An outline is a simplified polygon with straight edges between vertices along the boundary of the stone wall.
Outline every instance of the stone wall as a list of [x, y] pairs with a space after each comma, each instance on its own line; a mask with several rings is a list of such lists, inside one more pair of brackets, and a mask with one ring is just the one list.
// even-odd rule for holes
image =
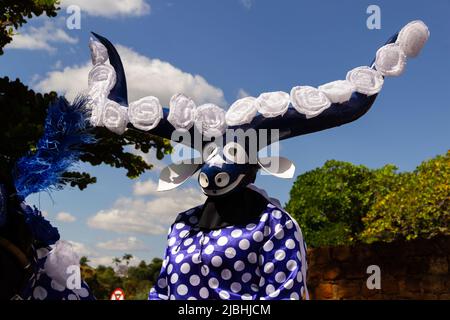
[[[450, 299], [450, 237], [437, 237], [429, 240], [398, 241], [391, 243], [380, 243], [369, 245], [343, 246], [315, 248], [308, 250], [309, 265], [308, 288], [312, 299]], [[376, 265], [380, 267], [381, 273], [381, 289], [368, 289], [366, 283], [369, 275], [366, 268], [371, 265]]]

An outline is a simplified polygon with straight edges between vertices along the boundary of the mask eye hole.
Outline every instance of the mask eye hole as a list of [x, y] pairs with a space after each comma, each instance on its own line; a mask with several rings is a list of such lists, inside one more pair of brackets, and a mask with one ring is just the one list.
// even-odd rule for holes
[[222, 187], [226, 186], [229, 182], [230, 178], [228, 174], [229, 173], [223, 172], [219, 173], [215, 176], [215, 183], [218, 187]]
[[209, 183], [209, 180], [206, 174], [202, 172], [199, 175], [199, 183], [202, 188], [204, 188], [208, 187]]
[[247, 154], [243, 147], [239, 144], [235, 142], [230, 142], [223, 148], [223, 153], [226, 159], [234, 163], [240, 164], [244, 164], [247, 163]]
[[204, 161], [207, 161], [217, 154], [218, 150], [218, 149], [217, 145], [213, 142], [211, 142], [204, 146], [203, 151], [203, 157]]

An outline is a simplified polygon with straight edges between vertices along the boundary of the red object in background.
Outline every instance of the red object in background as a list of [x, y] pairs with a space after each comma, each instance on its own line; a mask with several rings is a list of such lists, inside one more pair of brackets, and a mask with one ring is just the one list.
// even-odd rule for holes
[[125, 296], [124, 291], [120, 288], [116, 288], [112, 293], [110, 299], [111, 300], [125, 300]]

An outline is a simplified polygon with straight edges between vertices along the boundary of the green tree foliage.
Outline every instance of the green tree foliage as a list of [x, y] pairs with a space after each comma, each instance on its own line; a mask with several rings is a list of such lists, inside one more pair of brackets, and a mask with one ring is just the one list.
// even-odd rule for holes
[[[119, 276], [112, 267], [100, 266], [93, 268], [85, 264], [81, 266], [82, 274], [83, 279], [87, 282], [94, 295], [98, 299], [110, 299], [110, 296], [114, 289], [119, 288], [123, 288], [127, 300], [146, 300], [151, 287], [155, 284], [162, 265], [162, 260], [158, 258], [154, 258], [148, 265], [145, 261], [141, 261], [137, 266], [127, 266], [127, 276]], [[113, 261], [117, 262], [116, 269], [122, 260], [116, 257]]]
[[27, 22], [26, 18], [30, 19], [33, 16], [39, 16], [45, 13], [47, 16], [52, 17], [56, 16], [58, 8], [58, 0], [2, 0], [0, 6], [0, 55], [3, 55], [3, 47], [7, 44], [12, 41], [12, 36], [18, 28]]
[[445, 154], [423, 163], [413, 172], [405, 174], [398, 181], [398, 185], [395, 191], [388, 194], [377, 201], [370, 209], [368, 213], [363, 219], [365, 228], [360, 238], [366, 242], [372, 242], [380, 240], [391, 241], [399, 238], [409, 240], [419, 238], [429, 238], [441, 234], [450, 235], [450, 151]]
[[397, 239], [413, 239], [419, 237], [430, 237], [440, 234], [450, 234], [449, 224], [450, 170], [449, 154], [443, 156], [439, 156], [422, 164], [413, 172], [398, 173], [395, 166], [387, 165], [379, 169], [370, 169], [364, 166], [333, 160], [326, 162], [323, 167], [304, 173], [298, 177], [290, 193], [290, 199], [285, 208], [298, 220], [308, 244], [314, 246], [349, 244], [357, 242], [391, 241]]

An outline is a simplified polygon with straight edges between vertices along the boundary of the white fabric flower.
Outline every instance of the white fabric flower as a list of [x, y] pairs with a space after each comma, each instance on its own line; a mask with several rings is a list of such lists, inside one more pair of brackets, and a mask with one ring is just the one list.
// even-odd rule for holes
[[163, 110], [158, 98], [151, 96], [147, 96], [131, 103], [128, 108], [128, 117], [130, 122], [137, 128], [146, 131], [148, 131], [156, 127], [162, 118], [163, 116]]
[[73, 266], [79, 266], [79, 257], [74, 251], [71, 244], [69, 242], [62, 240], [58, 240], [53, 248], [48, 254], [44, 265], [45, 273], [60, 285], [66, 287], [67, 278], [71, 275], [67, 273], [68, 267]]
[[357, 92], [370, 96], [379, 92], [383, 86], [384, 80], [383, 76], [377, 71], [373, 69], [366, 66], [361, 66], [363, 67], [358, 67], [348, 72], [346, 78], [349, 81], [355, 86]]
[[429, 30], [425, 23], [419, 20], [417, 20], [409, 23], [401, 29], [397, 38], [396, 43], [400, 45], [404, 52], [408, 57], [416, 57], [420, 52], [424, 45], [428, 39], [430, 34]]
[[225, 131], [226, 127], [225, 116], [225, 112], [222, 108], [210, 103], [199, 106], [196, 111], [195, 120], [195, 126], [201, 133], [207, 137], [211, 137], [218, 136], [222, 135]]
[[258, 110], [258, 106], [256, 101], [257, 99], [253, 97], [245, 97], [238, 100], [231, 105], [229, 109], [226, 113], [225, 119], [228, 126], [235, 126], [250, 123], [256, 114]]
[[256, 100], [258, 108], [258, 112], [262, 114], [265, 117], [275, 117], [284, 114], [287, 110], [289, 106], [289, 94], [281, 91], [276, 91], [278, 92], [274, 92], [262, 93]]
[[89, 89], [88, 93], [89, 99], [88, 104], [91, 110], [90, 123], [94, 126], [103, 126], [102, 120], [103, 108], [105, 103], [107, 99], [107, 93], [103, 89], [104, 85], [101, 83], [94, 83]]
[[109, 57], [108, 54], [107, 49], [103, 44], [96, 40], [91, 37], [89, 43], [89, 45], [91, 53], [91, 58], [93, 65], [103, 64], [107, 61]]
[[116, 74], [114, 69], [111, 65], [107, 64], [101, 64], [93, 67], [90, 71], [88, 77], [88, 87], [91, 88], [95, 83], [103, 90], [109, 94], [109, 92], [114, 86], [116, 82]]
[[354, 85], [350, 82], [346, 80], [338, 80], [331, 82], [327, 83], [318, 87], [318, 89], [324, 93], [332, 103], [341, 103], [349, 101], [353, 92], [356, 90]]
[[397, 44], [388, 44], [378, 49], [376, 54], [375, 67], [382, 75], [387, 76], [398, 76], [402, 74], [405, 68], [406, 62], [406, 56], [401, 47]]
[[326, 109], [330, 107], [331, 103], [325, 94], [325, 93], [313, 87], [309, 86], [297, 86], [292, 88], [290, 96], [291, 102], [294, 107], [298, 112], [306, 115], [306, 118], [311, 118], [316, 116], [323, 112]]
[[169, 113], [167, 120], [173, 125], [175, 129], [183, 131], [187, 131], [193, 126], [195, 119], [196, 105], [194, 101], [189, 97], [183, 94], [177, 94], [172, 96], [169, 103], [170, 108]]
[[124, 133], [126, 129], [128, 121], [127, 108], [120, 105], [117, 102], [107, 99], [103, 111], [102, 117], [102, 121], [105, 127], [119, 135]]

